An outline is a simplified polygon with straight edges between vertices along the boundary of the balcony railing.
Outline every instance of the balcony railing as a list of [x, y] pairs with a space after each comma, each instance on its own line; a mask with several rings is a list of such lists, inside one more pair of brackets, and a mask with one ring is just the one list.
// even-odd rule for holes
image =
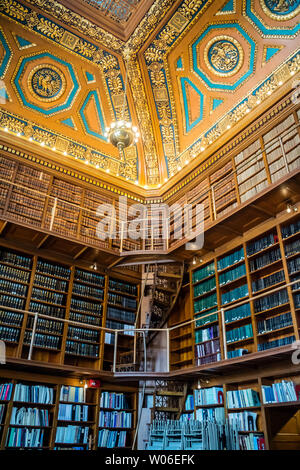
[[[300, 168], [300, 143], [299, 124], [291, 114], [284, 121], [256, 140], [248, 147], [233, 157], [214, 173], [204, 178], [199, 184], [176, 201], [177, 207], [164, 205], [143, 204], [144, 212], [140, 218], [132, 216], [124, 219], [122, 215], [122, 205], [116, 208], [116, 200], [111, 213], [107, 213], [105, 226], [100, 224], [101, 218], [97, 209], [100, 204], [109, 204], [109, 199], [94, 191], [89, 191], [55, 178], [51, 180], [50, 174], [22, 165], [11, 171], [12, 160], [4, 158], [0, 161], [0, 217], [5, 220], [12, 221], [78, 242], [119, 254], [138, 254], [142, 252], [157, 254], [170, 252], [198, 234], [196, 207], [202, 204], [205, 229], [243, 204], [249, 201], [271, 185], [279, 183], [291, 173], [296, 173]], [[184, 220], [183, 213], [184, 205], [190, 205], [184, 237], [177, 237], [178, 232], [184, 228]], [[138, 235], [132, 236], [134, 226]]]

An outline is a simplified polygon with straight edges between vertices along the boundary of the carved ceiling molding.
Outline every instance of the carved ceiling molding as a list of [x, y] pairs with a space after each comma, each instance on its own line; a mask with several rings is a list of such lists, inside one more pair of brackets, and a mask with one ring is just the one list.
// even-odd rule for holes
[[[129, 39], [126, 43], [84, 17], [73, 11], [55, 0], [27, 0], [27, 3], [36, 6], [62, 22], [66, 25], [75, 29], [79, 32], [87, 36], [91, 39], [100, 43], [115, 52], [121, 53], [126, 44], [135, 54], [139, 50], [156, 26], [158, 22], [162, 19], [174, 3], [174, 0], [156, 0]], [[8, 2], [14, 0], [7, 0]]]

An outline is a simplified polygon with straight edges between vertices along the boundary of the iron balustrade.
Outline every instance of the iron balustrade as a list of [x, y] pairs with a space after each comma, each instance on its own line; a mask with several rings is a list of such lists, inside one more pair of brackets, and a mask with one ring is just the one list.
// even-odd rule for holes
[[[75, 325], [81, 328], [91, 329], [115, 334], [112, 372], [116, 374], [117, 364], [118, 342], [119, 335], [125, 332], [123, 329], [115, 329], [83, 323], [68, 319], [58, 318], [54, 316], [42, 314], [41, 313], [4, 306], [0, 306], [1, 309], [29, 315], [34, 317], [34, 321], [29, 349], [27, 360], [32, 360], [32, 355], [37, 326], [38, 319], [43, 318]], [[139, 328], [133, 327], [125, 331], [134, 333], [134, 342], [136, 345], [137, 336], [141, 334], [143, 338], [144, 368], [143, 373], [147, 371], [147, 351], [151, 351], [151, 342], [147, 349], [146, 338], [149, 332], [163, 332], [166, 336], [166, 361], [167, 367], [165, 372], [170, 372], [170, 338], [170, 332], [191, 325], [191, 326], [199, 320], [199, 318], [194, 318], [171, 327], [159, 328]], [[222, 345], [224, 353], [224, 359], [227, 360], [228, 356], [226, 338], [226, 333], [225, 312], [232, 309], [251, 302], [292, 286], [300, 281], [295, 280], [245, 300], [236, 303], [227, 307], [223, 307], [213, 312], [215, 314], [221, 313], [221, 326], [223, 333], [222, 338]], [[212, 312], [201, 315], [201, 319], [211, 316]], [[132, 352], [136, 355], [136, 346], [133, 346]], [[119, 364], [125, 367], [127, 364]], [[156, 372], [154, 371], [148, 371], [149, 372]]]
[[[15, 188], [25, 196], [30, 194], [38, 199], [43, 206], [40, 210], [41, 214], [46, 214], [49, 209], [50, 222], [46, 217], [37, 224], [33, 224], [28, 219], [26, 223], [36, 228], [40, 228], [52, 234], [57, 234], [61, 233], [68, 238], [86, 242], [93, 246], [102, 247], [114, 253], [130, 255], [144, 251], [149, 253], [168, 252], [189, 239], [188, 234], [183, 240], [172, 239], [172, 230], [179, 214], [174, 213], [170, 216], [153, 217], [147, 212], [147, 218], [133, 218], [135, 225], [141, 224], [140, 231], [146, 235], [136, 240], [123, 236], [129, 232], [131, 220], [125, 221], [118, 217], [116, 213], [109, 219], [106, 241], [96, 237], [97, 213], [91, 209], [32, 188], [26, 187], [22, 184], [0, 178], [3, 188], [8, 190], [9, 196], [2, 213], [2, 218], [18, 221], [18, 215], [29, 218], [28, 214], [14, 214], [8, 210], [12, 189]], [[280, 147], [284, 164], [284, 173], [289, 174], [289, 165], [283, 143], [283, 139], [288, 137], [292, 133], [299, 129], [299, 123], [295, 124], [270, 140], [241, 163], [238, 168], [234, 168], [217, 182], [212, 184], [206, 189], [198, 194], [191, 205], [193, 211], [197, 204], [205, 197], [209, 197], [212, 205], [211, 210], [212, 216], [210, 221], [218, 220], [223, 214], [217, 214], [215, 193], [218, 188], [222, 187], [229, 175], [233, 177], [250, 163], [261, 157], [277, 143]], [[69, 208], [74, 211], [74, 223], [78, 223], [75, 236], [70, 235], [66, 229], [62, 231], [55, 227], [55, 221], [61, 211], [60, 203], [63, 209]], [[81, 223], [80, 219], [85, 216], [90, 217], [95, 223], [93, 228], [89, 227], [93, 234], [93, 241], [88, 242], [84, 239], [91, 237], [80, 233]], [[263, 168], [266, 172], [272, 162], [263, 161]], [[126, 244], [134, 245], [135, 249], [127, 249]], [[192, 221], [188, 228], [189, 232], [193, 230]], [[114, 231], [115, 239], [111, 242], [110, 238]], [[235, 189], [235, 195], [239, 194], [237, 185]], [[145, 209], [152, 206], [145, 203]], [[184, 202], [189, 203], [188, 197]], [[267, 185], [272, 184], [267, 181]], [[157, 237], [157, 228], [159, 232]], [[241, 204], [237, 202], [237, 206]]]

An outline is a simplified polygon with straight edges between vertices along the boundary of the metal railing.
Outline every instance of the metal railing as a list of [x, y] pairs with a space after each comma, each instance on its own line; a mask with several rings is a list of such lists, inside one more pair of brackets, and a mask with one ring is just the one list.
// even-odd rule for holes
[[[228, 360], [228, 355], [226, 337], [226, 329], [225, 312], [232, 309], [251, 302], [292, 286], [300, 282], [298, 279], [257, 295], [253, 296], [248, 299], [234, 303], [227, 307], [225, 306], [212, 312], [202, 315], [201, 312], [195, 314], [201, 316], [181, 323], [171, 327], [161, 328], [134, 328], [126, 330], [120, 329], [115, 329], [77, 322], [73, 320], [60, 318], [53, 316], [6, 306], [0, 306], [0, 309], [29, 315], [34, 317], [34, 320], [27, 360], [32, 360], [33, 349], [35, 346], [34, 342], [37, 331], [38, 318], [42, 318], [62, 322], [69, 324], [75, 325], [81, 328], [93, 329], [105, 332], [114, 333], [115, 337], [112, 372], [116, 374], [117, 368], [118, 339], [120, 334], [129, 333], [133, 333], [133, 335], [127, 335], [133, 338], [137, 335], [143, 335], [143, 341], [144, 367], [144, 373], [147, 369], [147, 355], [151, 349], [151, 342], [147, 347], [146, 342], [146, 338], [149, 332], [163, 332], [166, 336], [166, 372], [170, 372], [170, 338], [170, 333], [178, 329], [192, 325], [201, 319], [211, 316], [213, 314], [220, 314], [221, 319], [222, 337], [222, 346], [224, 354], [224, 359]], [[42, 330], [38, 333], [46, 334]], [[281, 308], [280, 305], [275, 308]], [[14, 324], [9, 326], [13, 328]], [[95, 357], [96, 360], [101, 357]], [[151, 373], [156, 371], [147, 371]], [[245, 318], [253, 318], [250, 316]], [[78, 357], [86, 357], [83, 355]], [[205, 328], [205, 325], [200, 326]], [[194, 347], [191, 344], [191, 349]], [[53, 349], [54, 353], [57, 350]], [[125, 366], [126, 364], [121, 364]]]

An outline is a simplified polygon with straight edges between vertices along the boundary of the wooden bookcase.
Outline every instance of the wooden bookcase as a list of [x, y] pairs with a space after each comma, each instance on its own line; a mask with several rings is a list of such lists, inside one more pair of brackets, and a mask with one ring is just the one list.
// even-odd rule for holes
[[[131, 425], [126, 431], [126, 445], [121, 447], [131, 448], [136, 425], [137, 413], [137, 389], [134, 384], [131, 386], [121, 386], [113, 384], [101, 384], [99, 388], [93, 388], [85, 387], [86, 384], [84, 380], [65, 377], [56, 377], [33, 373], [5, 370], [1, 371], [0, 384], [9, 383], [13, 386], [10, 399], [0, 401], [0, 404], [5, 406], [3, 418], [0, 424], [0, 450], [8, 449], [8, 439], [10, 428], [39, 429], [44, 430], [42, 448], [49, 450], [71, 449], [84, 450], [97, 450], [98, 444], [100, 401], [101, 393], [109, 390], [111, 393], [124, 393], [130, 405], [130, 412], [132, 416]], [[53, 389], [53, 400], [48, 404], [24, 401], [15, 401], [14, 396], [16, 384], [34, 385], [45, 386]], [[49, 421], [46, 426], [15, 425], [11, 424], [11, 420], [13, 408], [22, 408], [26, 409], [31, 408], [35, 408], [48, 411]], [[57, 437], [57, 427], [76, 426], [88, 428], [87, 438], [82, 442], [71, 442], [58, 442]], [[61, 419], [59, 412], [59, 405], [84, 406], [88, 407], [87, 418], [86, 421], [83, 412], [79, 413], [80, 419], [78, 420]], [[75, 387], [82, 390], [83, 399], [74, 401], [64, 400], [64, 395], [61, 394], [63, 387]], [[17, 446], [17, 448], [24, 448], [24, 446]]]
[[[125, 273], [115, 274], [113, 278], [96, 271], [76, 265], [67, 265], [31, 254], [0, 247], [0, 339], [5, 340], [7, 357], [28, 359], [28, 355], [34, 319], [27, 311], [40, 313], [44, 316], [38, 319], [32, 357], [34, 361], [48, 362], [98, 370], [111, 370], [113, 348], [107, 344], [104, 332], [96, 328], [107, 326], [109, 321], [113, 322], [112, 328], [133, 328], [139, 295], [139, 278], [128, 279]], [[130, 352], [133, 348], [133, 337], [126, 334], [124, 329], [125, 334], [120, 336], [118, 351], [118, 362], [122, 352]], [[112, 289], [112, 282], [119, 286], [119, 291]], [[76, 324], [69, 323], [65, 320], [73, 320]], [[48, 315], [56, 319], [47, 319]], [[116, 318], [112, 319], [113, 312]], [[126, 322], [128, 315], [130, 321]]]
[[[190, 270], [191, 318], [198, 319], [193, 324], [193, 332], [194, 366], [216, 362], [225, 359], [225, 353], [222, 347], [225, 341], [223, 337], [221, 316], [215, 312], [224, 308], [226, 340], [228, 359], [287, 344], [299, 339], [300, 311], [299, 283], [276, 292], [271, 293], [275, 289], [300, 279], [300, 220], [299, 215], [285, 213], [277, 220], [266, 223], [236, 239], [211, 256], [206, 255], [203, 262]], [[171, 331], [175, 338], [179, 336], [181, 329]], [[267, 297], [259, 297], [269, 293]], [[240, 305], [245, 300], [249, 301]]]

